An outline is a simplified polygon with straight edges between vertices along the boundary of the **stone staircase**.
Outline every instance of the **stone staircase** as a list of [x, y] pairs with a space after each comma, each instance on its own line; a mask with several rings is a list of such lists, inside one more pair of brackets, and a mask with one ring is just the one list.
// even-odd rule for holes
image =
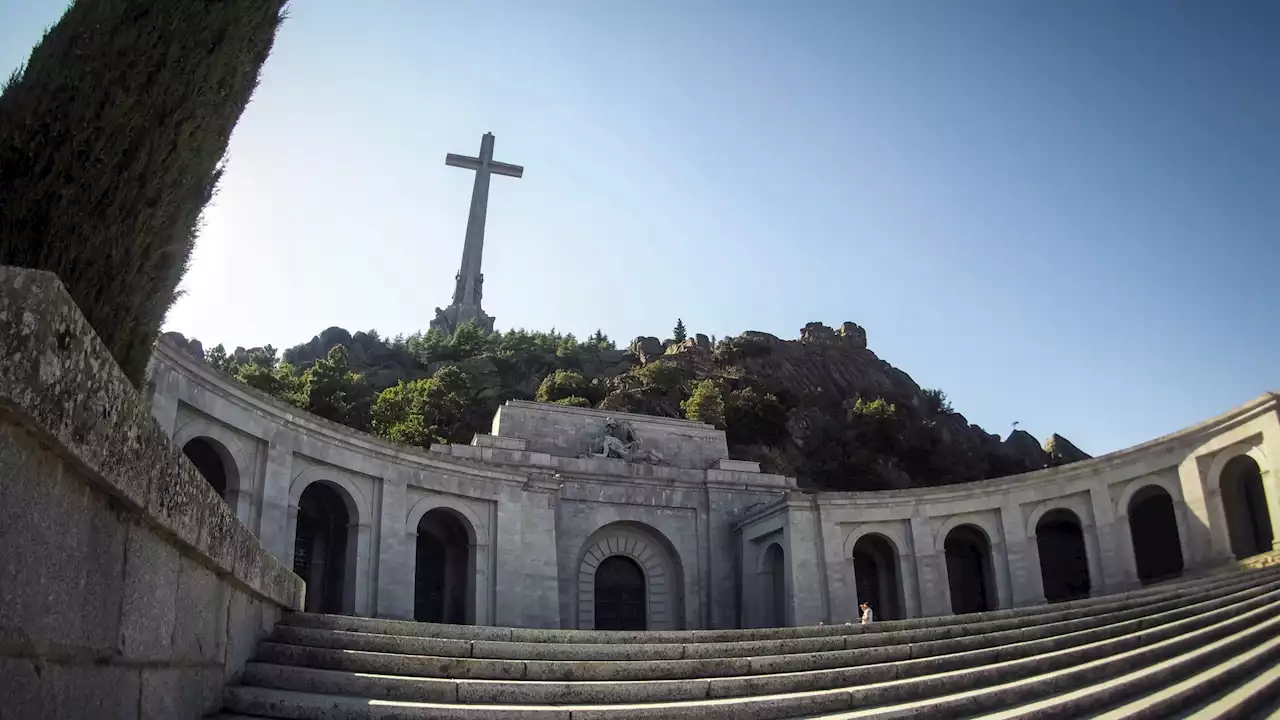
[[605, 718], [879, 718], [926, 717], [1056, 718], [1229, 718], [1276, 717], [1280, 687], [1280, 566], [1222, 573], [1122, 594], [1053, 605], [968, 615], [849, 625], [743, 630], [646, 632], [641, 633], [458, 626], [311, 614], [288, 615], [260, 647], [237, 685], [226, 689], [223, 720], [254, 718], [360, 719], [371, 718], [535, 718], [539, 720]]

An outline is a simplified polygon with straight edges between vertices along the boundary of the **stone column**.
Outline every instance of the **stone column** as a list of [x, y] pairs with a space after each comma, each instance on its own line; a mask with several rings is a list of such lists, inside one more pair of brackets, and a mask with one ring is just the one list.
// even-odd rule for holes
[[833, 522], [823, 520], [819, 529], [822, 534], [824, 553], [822, 560], [825, 566], [825, 570], [830, 608], [829, 621], [834, 624], [845, 622], [856, 622], [859, 616], [857, 607], [855, 570], [852, 556], [845, 557], [843, 534], [839, 526]]
[[151, 413], [167, 437], [172, 438], [176, 428], [176, 417], [178, 406], [178, 399], [162, 393], [158, 385], [151, 401]]
[[1217, 486], [1210, 488], [1208, 479], [1203, 476], [1206, 471], [1195, 457], [1189, 457], [1178, 465], [1179, 482], [1186, 510], [1187, 549], [1192, 552], [1183, 559], [1189, 569], [1206, 568], [1232, 559], [1229, 534], [1220, 492]]
[[915, 554], [916, 571], [920, 601], [920, 615], [926, 617], [952, 614], [950, 593], [944, 555], [936, 550], [934, 541], [933, 532], [929, 518], [917, 515], [910, 518], [910, 526]]
[[289, 492], [292, 479], [292, 438], [287, 435], [279, 435], [268, 444], [265, 470], [263, 480], [260, 540], [265, 548], [288, 566], [292, 568], [292, 550], [296, 528], [296, 514], [290, 514]]
[[469, 548], [469, 562], [473, 586], [471, 614], [471, 622], [483, 625], [492, 624], [490, 601], [491, 594], [490, 581], [490, 545], [486, 542], [473, 545]]
[[1273, 535], [1272, 550], [1280, 549], [1280, 411], [1273, 411], [1267, 419], [1261, 444], [1266, 458], [1266, 463], [1260, 463], [1261, 479], [1267, 503], [1269, 517]]
[[[1016, 603], [1011, 578], [1011, 564], [1015, 562], [1025, 565], [1027, 552], [1016, 547], [1010, 550], [1010, 543], [998, 542], [991, 543], [991, 554], [992, 570], [994, 574], [997, 607], [992, 609], [1005, 609], [1015, 607]], [[1023, 585], [1019, 590], [1026, 592], [1025, 581], [1026, 575], [1023, 569]], [[1038, 559], [1034, 567], [1038, 568]], [[1025, 602], [1025, 595], [1021, 601]], [[1024, 540], [1023, 546], [1027, 545]]]
[[[1028, 538], [1020, 506], [1015, 502], [1009, 501], [998, 510], [1004, 540], [1002, 544], [993, 538], [992, 553], [993, 571], [996, 575], [997, 599], [1000, 608], [1024, 607], [1044, 603], [1043, 587], [1040, 569], [1038, 551], [1034, 537]], [[1001, 581], [1003, 575], [1004, 581], [1002, 588]]]
[[902, 552], [895, 558], [900, 575], [902, 598], [902, 610], [905, 618], [915, 618], [923, 616], [921, 606], [917, 564], [914, 560], [914, 556]]
[[376, 617], [398, 619], [413, 619], [413, 590], [415, 575], [416, 532], [405, 528], [408, 512], [406, 479], [402, 473], [392, 472], [383, 482], [380, 512], [381, 537], [378, 550], [379, 566]]
[[1105, 484], [1094, 484], [1090, 489], [1090, 503], [1094, 519], [1093, 534], [1093, 543], [1098, 555], [1099, 575], [1094, 579], [1093, 562], [1090, 563], [1092, 594], [1109, 594], [1127, 591], [1137, 586], [1138, 582], [1131, 540], [1129, 536], [1127, 509], [1121, 509], [1121, 515], [1117, 516], [1112, 503], [1109, 490]]
[[559, 600], [559, 570], [557, 558], [555, 515], [551, 492], [513, 487], [504, 491], [498, 502], [495, 546], [496, 562], [494, 622], [499, 625], [556, 628], [561, 627]]
[[790, 606], [790, 625], [815, 625], [826, 620], [824, 597], [825, 589], [821, 571], [822, 559], [818, 551], [819, 534], [814, 511], [806, 507], [790, 507], [788, 511], [788, 525], [786, 555], [786, 591]]
[[252, 490], [236, 490], [228, 489], [225, 494], [225, 500], [232, 509], [238, 519], [248, 528], [253, 529], [252, 521], [253, 499]]
[[1090, 596], [1097, 596], [1106, 594], [1104, 590], [1105, 576], [1103, 570], [1096, 526], [1092, 524], [1081, 528], [1086, 552], [1086, 559], [1090, 582]]
[[759, 575], [760, 561], [758, 544], [749, 541], [744, 533], [739, 533], [742, 580], [739, 590], [739, 606], [741, 610], [740, 625], [745, 628], [758, 627], [762, 622], [761, 604], [764, 593]]
[[346, 554], [344, 560], [344, 569], [343, 609], [355, 615], [368, 617], [371, 613], [368, 607], [369, 559], [369, 539], [372, 531], [368, 524], [352, 523], [347, 528]]

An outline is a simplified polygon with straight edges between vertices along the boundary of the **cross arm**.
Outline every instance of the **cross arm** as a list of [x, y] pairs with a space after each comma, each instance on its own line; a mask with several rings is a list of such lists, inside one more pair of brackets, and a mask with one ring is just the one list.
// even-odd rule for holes
[[479, 170], [481, 167], [481, 161], [477, 158], [449, 153], [446, 156], [446, 165], [451, 166], [460, 167], [472, 170]]
[[522, 177], [524, 168], [520, 166], [493, 161], [489, 163], [489, 170], [496, 174], [504, 175], [518, 178]]

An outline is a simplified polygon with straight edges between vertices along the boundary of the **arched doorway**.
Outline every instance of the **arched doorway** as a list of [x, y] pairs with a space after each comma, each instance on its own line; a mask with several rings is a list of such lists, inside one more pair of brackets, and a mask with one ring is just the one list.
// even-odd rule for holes
[[1224, 511], [1226, 517], [1232, 551], [1236, 558], [1243, 558], [1272, 550], [1273, 534], [1260, 470], [1254, 458], [1241, 454], [1227, 462], [1221, 473], [1220, 488]]
[[219, 449], [208, 439], [200, 437], [189, 440], [183, 448], [183, 452], [202, 475], [222, 498], [226, 498], [229, 485], [229, 475], [227, 466]]
[[787, 625], [785, 577], [785, 562], [784, 551], [780, 544], [775, 542], [767, 547], [762, 558], [761, 573], [761, 587], [764, 597], [764, 605], [763, 626], [768, 627], [781, 627]]
[[1172, 498], [1164, 488], [1158, 485], [1148, 485], [1137, 491], [1129, 501], [1127, 511], [1137, 573], [1140, 581], [1145, 584], [1181, 575], [1184, 565], [1177, 522]]
[[857, 540], [852, 550], [857, 599], [858, 603], [869, 602], [876, 620], [893, 620], [902, 618], [898, 555], [893, 543], [881, 534], [868, 533]]
[[1088, 597], [1091, 587], [1085, 541], [1079, 518], [1070, 510], [1059, 508], [1045, 513], [1037, 522], [1035, 530], [1044, 595], [1047, 602], [1057, 602]]
[[[643, 592], [644, 627], [649, 630], [675, 630], [684, 628], [684, 584], [682, 564], [677, 550], [659, 530], [646, 524], [628, 521], [618, 521], [601, 526], [586, 539], [580, 552], [574, 597], [578, 629], [603, 629], [597, 616], [597, 583], [604, 580], [614, 589], [624, 580], [623, 571], [616, 567], [609, 573], [601, 576], [598, 572], [603, 564], [614, 557], [623, 556], [640, 568]], [[610, 613], [622, 612], [615, 607]], [[616, 623], [617, 619], [604, 622]]]
[[982, 612], [996, 608], [994, 576], [992, 569], [990, 544], [985, 533], [975, 526], [965, 524], [952, 529], [945, 538], [944, 545], [952, 609], [955, 614]]
[[597, 568], [594, 579], [595, 589], [594, 604], [595, 630], [647, 630], [646, 590], [644, 573], [639, 565], [628, 556], [614, 555], [604, 559]]
[[416, 562], [414, 585], [414, 618], [419, 621], [457, 624], [474, 623], [474, 612], [470, 602], [473, 596], [474, 556], [471, 550], [471, 537], [463, 520], [447, 509], [435, 508], [425, 513], [417, 525]]
[[322, 480], [309, 484], [301, 495], [298, 505], [293, 564], [294, 570], [306, 583], [305, 611], [338, 614], [351, 611], [354, 602], [346, 597], [348, 533], [351, 522], [347, 506], [338, 490]]

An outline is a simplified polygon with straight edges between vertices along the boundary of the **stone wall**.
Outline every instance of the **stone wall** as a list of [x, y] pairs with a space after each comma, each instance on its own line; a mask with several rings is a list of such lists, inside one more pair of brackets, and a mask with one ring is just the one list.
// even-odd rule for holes
[[53, 274], [0, 267], [0, 588], [0, 718], [86, 717], [196, 719], [221, 707], [221, 687], [240, 672], [258, 642], [284, 610], [298, 607], [304, 589], [301, 580], [269, 555], [153, 421], [147, 401], [127, 381]]

